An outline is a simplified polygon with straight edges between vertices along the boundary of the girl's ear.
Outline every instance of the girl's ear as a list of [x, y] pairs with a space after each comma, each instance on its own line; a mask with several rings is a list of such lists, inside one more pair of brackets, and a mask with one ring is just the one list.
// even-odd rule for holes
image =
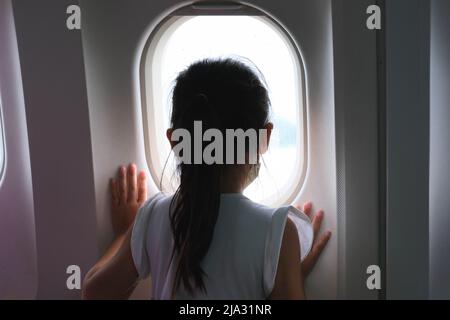
[[263, 130], [264, 129], [266, 133], [267, 134], [263, 135], [263, 139], [260, 143], [260, 154], [264, 154], [267, 150], [270, 142], [270, 139], [273, 128], [273, 123], [269, 122], [264, 126]]
[[166, 130], [166, 136], [170, 144], [172, 149], [175, 145], [175, 144], [172, 140], [172, 136], [173, 130], [174, 129], [170, 128]]

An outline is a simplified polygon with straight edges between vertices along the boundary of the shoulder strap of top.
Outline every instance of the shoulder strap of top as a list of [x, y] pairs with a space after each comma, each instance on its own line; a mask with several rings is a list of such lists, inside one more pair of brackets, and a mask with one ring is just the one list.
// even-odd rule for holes
[[313, 243], [313, 229], [309, 218], [304, 213], [292, 206], [284, 206], [275, 210], [271, 218], [266, 239], [263, 278], [263, 283], [266, 296], [270, 295], [273, 289], [277, 270], [282, 240], [286, 223], [288, 217], [293, 221], [297, 229], [299, 237], [301, 261], [308, 255]]

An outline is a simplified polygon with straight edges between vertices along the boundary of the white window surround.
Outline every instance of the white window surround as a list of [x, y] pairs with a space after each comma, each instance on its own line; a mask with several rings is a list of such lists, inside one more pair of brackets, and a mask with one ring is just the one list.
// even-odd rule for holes
[[[271, 109], [271, 120], [275, 126], [268, 153], [264, 154], [259, 177], [245, 191], [245, 195], [256, 201], [269, 205], [281, 205], [291, 202], [298, 194], [304, 182], [307, 165], [307, 124], [305, 91], [306, 83], [304, 68], [298, 48], [285, 30], [269, 16], [245, 16], [241, 15], [229, 16], [180, 16], [175, 13], [163, 20], [153, 31], [147, 41], [140, 64], [144, 133], [147, 162], [152, 179], [159, 186], [163, 169], [169, 154], [171, 154], [164, 172], [163, 189], [172, 192], [177, 181], [173, 179], [174, 160], [164, 133], [169, 126], [171, 86], [178, 72], [193, 62], [206, 57], [218, 57], [241, 56], [252, 60], [263, 74], [267, 83], [272, 104]], [[258, 52], [256, 43], [262, 46]], [[198, 36], [188, 38], [192, 33]]]

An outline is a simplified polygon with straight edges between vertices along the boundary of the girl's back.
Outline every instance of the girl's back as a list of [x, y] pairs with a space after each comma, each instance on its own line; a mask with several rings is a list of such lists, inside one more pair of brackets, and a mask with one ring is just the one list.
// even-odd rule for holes
[[[221, 193], [219, 212], [212, 239], [208, 252], [202, 262], [201, 267], [205, 274], [204, 281], [206, 292], [197, 290], [192, 295], [181, 286], [172, 297], [178, 299], [266, 299], [272, 291], [275, 279], [285, 223], [288, 216], [293, 220], [299, 230], [301, 250], [301, 255], [305, 256], [309, 251], [312, 242], [313, 232], [307, 217], [292, 206], [273, 209], [253, 202], [240, 193]], [[144, 204], [138, 214], [133, 229], [131, 241], [131, 250], [135, 264], [141, 279], [147, 277], [151, 271], [152, 283], [152, 298], [157, 299], [171, 299], [172, 294], [176, 255], [172, 261], [173, 243], [173, 236], [170, 224], [169, 209], [173, 197], [159, 193]]]

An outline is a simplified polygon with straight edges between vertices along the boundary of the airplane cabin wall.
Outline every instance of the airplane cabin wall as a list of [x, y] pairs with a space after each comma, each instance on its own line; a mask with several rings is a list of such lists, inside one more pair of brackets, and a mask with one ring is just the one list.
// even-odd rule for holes
[[20, 66], [12, 7], [10, 0], [1, 0], [0, 6], [0, 119], [3, 123], [5, 154], [4, 170], [0, 177], [0, 299], [34, 299], [37, 291], [37, 276], [36, 245], [32, 185], [29, 150]]
[[367, 29], [365, 24], [367, 19], [366, 8], [373, 4], [373, 0], [333, 0], [333, 25], [336, 137], [337, 194], [339, 241], [339, 299], [378, 299], [380, 292], [376, 290], [368, 290], [366, 283], [367, 277], [367, 267], [371, 265], [379, 265], [383, 271], [383, 262], [381, 254], [383, 225], [381, 218], [384, 212], [379, 204], [380, 198], [379, 188], [383, 174], [379, 165], [379, 155], [383, 153], [379, 135], [383, 130], [378, 112], [382, 108], [378, 99], [379, 59], [377, 39], [380, 31]]
[[429, 281], [429, 299], [450, 299], [450, 233], [450, 198], [448, 189], [450, 185], [450, 69], [450, 0], [431, 0], [431, 20], [430, 59], [431, 63], [430, 68], [430, 184], [430, 198], [429, 202], [430, 218], [430, 251], [429, 255], [430, 259], [429, 270], [430, 274]]
[[[69, 290], [66, 285], [67, 276], [66, 270], [69, 265], [79, 265], [83, 276], [97, 259], [98, 253], [96, 232], [95, 199], [88, 109], [87, 104], [84, 67], [80, 31], [69, 31], [66, 27], [66, 8], [74, 2], [66, 0], [42, 0], [38, 1], [14, 1], [13, 5], [16, 27], [24, 94], [30, 151], [35, 217], [38, 273], [38, 288], [35, 299], [79, 299], [81, 295], [80, 290]], [[9, 199], [8, 204], [14, 196], [20, 202], [20, 192]], [[25, 281], [20, 278], [14, 278], [15, 281]]]
[[429, 184], [430, 106], [430, 1], [416, 0], [385, 1], [386, 51], [386, 166], [387, 173], [386, 190], [386, 299], [427, 299], [429, 288]]

